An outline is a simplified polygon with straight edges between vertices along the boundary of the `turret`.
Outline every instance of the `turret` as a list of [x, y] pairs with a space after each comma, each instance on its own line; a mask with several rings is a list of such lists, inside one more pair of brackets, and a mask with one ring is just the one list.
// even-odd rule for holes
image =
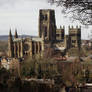
[[79, 26], [78, 28], [78, 24], [76, 27], [71, 26], [73, 27], [69, 27], [69, 36], [71, 39], [71, 47], [79, 47], [77, 48], [81, 47], [81, 30]]
[[13, 37], [18, 38], [17, 29], [15, 29], [15, 36]]
[[60, 26], [60, 29], [62, 29], [62, 26]]
[[12, 36], [11, 29], [10, 29], [8, 41], [8, 45], [9, 57], [13, 57], [13, 41]]
[[11, 38], [12, 40], [12, 35], [11, 30], [10, 28], [9, 35], [9, 40]]
[[77, 24], [76, 29], [78, 29], [78, 25]]
[[63, 26], [63, 29], [65, 29], [65, 26]]
[[69, 31], [70, 29], [70, 24], [68, 27]]
[[72, 28], [73, 30], [73, 26], [72, 24]]

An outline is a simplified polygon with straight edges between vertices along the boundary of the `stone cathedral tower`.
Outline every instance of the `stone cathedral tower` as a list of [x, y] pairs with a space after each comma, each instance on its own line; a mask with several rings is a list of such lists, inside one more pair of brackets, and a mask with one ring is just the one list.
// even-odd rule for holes
[[[52, 9], [48, 10], [50, 9], [46, 10], [40, 10], [39, 13], [39, 36], [41, 39], [44, 35], [44, 40], [50, 42], [52, 42], [56, 40], [56, 25], [55, 18], [55, 14], [54, 10], [50, 10]], [[43, 35], [43, 36], [42, 37], [42, 35]]]
[[72, 47], [76, 47], [80, 48], [81, 46], [81, 26], [79, 29], [77, 25], [75, 29], [72, 25], [72, 27], [69, 26], [69, 36], [71, 39], [70, 46]]

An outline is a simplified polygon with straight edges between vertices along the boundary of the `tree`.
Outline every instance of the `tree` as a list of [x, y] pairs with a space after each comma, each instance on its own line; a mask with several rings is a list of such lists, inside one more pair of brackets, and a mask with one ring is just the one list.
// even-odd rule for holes
[[31, 58], [32, 57], [29, 57], [25, 59], [26, 60], [22, 62], [21, 65], [21, 76], [28, 77], [36, 76], [35, 75], [35, 70], [36, 64], [36, 60]]
[[0, 68], [0, 83], [5, 84], [6, 84], [8, 79], [9, 79], [10, 75], [10, 72], [4, 68]]
[[28, 57], [28, 58], [24, 60], [25, 61], [21, 63], [21, 77], [30, 77], [45, 78], [51, 78], [55, 75], [57, 74], [57, 66], [55, 61], [51, 58], [45, 58], [41, 57], [43, 58], [36, 57], [32, 58]]
[[80, 21], [82, 24], [87, 25], [92, 25], [92, 0], [50, 0], [48, 1], [52, 4], [57, 4], [55, 5], [63, 7], [63, 11], [62, 9], [63, 13], [67, 14], [72, 13], [72, 18]]

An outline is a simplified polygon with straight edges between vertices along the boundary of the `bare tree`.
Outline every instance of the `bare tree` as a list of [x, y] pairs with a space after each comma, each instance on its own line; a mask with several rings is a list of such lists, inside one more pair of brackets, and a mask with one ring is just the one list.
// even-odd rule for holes
[[63, 11], [62, 9], [63, 13], [67, 14], [72, 13], [72, 18], [80, 21], [82, 24], [87, 25], [92, 25], [92, 0], [47, 0], [52, 4], [57, 4], [55, 5], [63, 7]]

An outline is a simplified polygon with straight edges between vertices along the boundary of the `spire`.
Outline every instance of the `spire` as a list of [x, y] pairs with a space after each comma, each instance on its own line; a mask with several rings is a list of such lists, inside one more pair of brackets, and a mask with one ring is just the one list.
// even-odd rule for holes
[[63, 26], [63, 29], [65, 29], [65, 26]]
[[69, 24], [68, 29], [70, 29], [70, 25]]
[[76, 27], [78, 30], [78, 25]]
[[17, 29], [15, 29], [15, 38], [18, 38]]
[[13, 56], [13, 41], [12, 37], [11, 28], [9, 32], [8, 43], [8, 50], [9, 54], [8, 52], [10, 58], [11, 57]]
[[72, 24], [72, 28], [73, 30], [73, 26]]
[[60, 26], [60, 29], [62, 29], [62, 26]]
[[10, 28], [9, 35], [9, 40], [12, 40], [12, 35], [11, 30]]
[[9, 35], [10, 36], [12, 36], [11, 30], [10, 28]]

